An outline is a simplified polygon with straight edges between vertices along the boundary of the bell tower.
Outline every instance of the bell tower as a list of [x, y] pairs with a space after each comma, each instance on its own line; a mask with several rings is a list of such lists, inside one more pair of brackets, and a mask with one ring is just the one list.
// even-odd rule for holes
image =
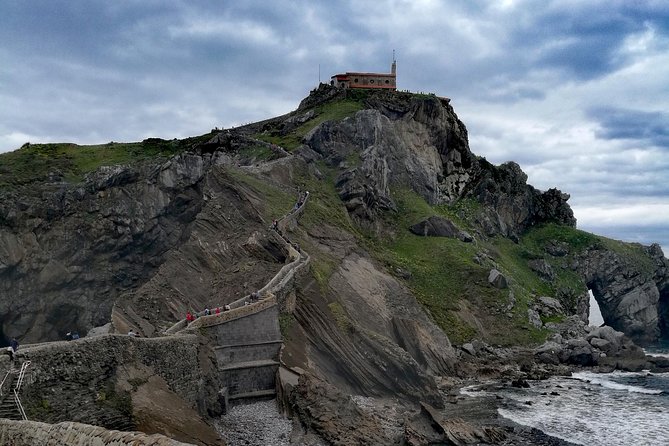
[[395, 50], [393, 50], [393, 58], [391, 68], [391, 73], [392, 75], [396, 75], [396, 63], [395, 54]]

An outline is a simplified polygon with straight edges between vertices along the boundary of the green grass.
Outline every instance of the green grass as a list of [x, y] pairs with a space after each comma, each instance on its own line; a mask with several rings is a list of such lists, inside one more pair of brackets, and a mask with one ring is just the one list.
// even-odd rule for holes
[[225, 167], [226, 174], [235, 181], [244, 184], [254, 191], [261, 200], [263, 205], [260, 211], [263, 218], [267, 221], [280, 218], [290, 210], [294, 204], [295, 196], [290, 192], [267, 183], [261, 178], [253, 175], [243, 170], [231, 167]]
[[278, 145], [289, 151], [296, 149], [301, 144], [302, 140], [312, 129], [326, 121], [338, 121], [351, 116], [365, 107], [362, 100], [347, 98], [320, 105], [314, 108], [314, 117], [290, 132], [285, 134], [277, 130], [262, 133], [254, 136], [258, 139]]
[[239, 150], [239, 154], [242, 156], [258, 162], [268, 161], [276, 158], [276, 154], [268, 147], [260, 144], [256, 144]]
[[330, 278], [337, 268], [339, 264], [339, 262], [329, 256], [326, 255], [312, 249], [312, 256], [311, 271], [313, 276], [316, 280], [322, 292], [325, 293], [327, 289]]
[[593, 234], [570, 227], [551, 223], [533, 228], [523, 235], [521, 242], [524, 247], [538, 256], [543, 256], [545, 252], [545, 248], [550, 241], [554, 241], [563, 242], [568, 244], [572, 253], [579, 253], [591, 246], [595, 246], [601, 242], [601, 238]]
[[289, 334], [295, 323], [295, 317], [290, 313], [285, 313], [281, 312], [279, 316], [279, 324], [280, 330], [282, 337], [285, 341], [290, 341]]
[[645, 276], [650, 277], [654, 274], [656, 267], [653, 261], [645, 252], [643, 246], [637, 243], [628, 243], [602, 237], [598, 237], [604, 247], [614, 252], [629, 263], [639, 269]]
[[[506, 290], [499, 290], [488, 285], [487, 281], [488, 267], [476, 264], [473, 260], [479, 249], [475, 244], [462, 242], [456, 239], [437, 237], [425, 237], [417, 236], [408, 231], [408, 227], [432, 215], [451, 215], [459, 209], [443, 207], [432, 207], [414, 192], [404, 189], [393, 191], [393, 197], [398, 208], [397, 214], [386, 215], [386, 225], [395, 229], [395, 236], [382, 238], [369, 235], [370, 240], [368, 246], [378, 259], [383, 262], [392, 270], [398, 268], [410, 272], [410, 278], [406, 279], [406, 283], [418, 300], [429, 312], [437, 325], [441, 327], [453, 342], [461, 343], [481, 335], [473, 324], [462, 314], [463, 308], [472, 308], [472, 313], [483, 314], [505, 306], [507, 299]], [[481, 321], [491, 332], [491, 336], [499, 340], [499, 334], [507, 332], [509, 327], [494, 327], [487, 321]]]
[[311, 228], [325, 224], [345, 230], [355, 235], [359, 232], [357, 228], [351, 220], [345, 207], [339, 197], [334, 185], [336, 172], [321, 163], [318, 167], [320, 171], [324, 174], [325, 178], [320, 180], [311, 176], [305, 175], [295, 179], [300, 189], [310, 192], [309, 203], [305, 210], [300, 220], [301, 224], [307, 228]]
[[332, 302], [327, 305], [338, 327], [343, 331], [347, 331], [351, 329], [352, 325], [350, 320], [344, 309], [340, 303], [336, 302]]
[[141, 142], [129, 143], [117, 143], [113, 142], [97, 145], [79, 145], [68, 143], [36, 144], [25, 144], [18, 150], [0, 155], [0, 189], [11, 189], [35, 182], [43, 181], [52, 173], [56, 173], [65, 181], [71, 183], [77, 183], [82, 181], [85, 175], [104, 165], [132, 164], [154, 158], [169, 157], [189, 148], [194, 144], [208, 139], [211, 135], [203, 135], [199, 137], [169, 141], [156, 138], [151, 138]]
[[528, 292], [543, 295], [553, 295], [552, 287], [546, 282], [541, 280], [537, 274], [529, 268], [528, 263], [527, 250], [525, 246], [521, 244], [517, 244], [506, 238], [498, 237], [493, 240], [494, 254], [498, 263], [507, 277], [512, 277], [514, 282], [521, 288], [523, 293]]
[[[407, 230], [410, 226], [430, 216], [440, 215], [452, 220], [463, 230], [472, 230], [468, 223], [480, 209], [480, 204], [467, 199], [452, 205], [432, 206], [415, 193], [407, 189], [393, 190], [393, 197], [399, 212], [384, 215], [385, 228], [392, 228], [390, 237], [368, 233], [363, 242], [373, 255], [392, 271], [399, 268], [410, 273], [409, 278], [403, 279], [416, 298], [429, 312], [436, 324], [457, 344], [476, 338], [503, 345], [540, 343], [545, 339], [547, 332], [530, 326], [527, 315], [531, 292], [539, 290], [549, 291], [550, 287], [540, 280], [534, 272], [529, 269], [525, 255], [525, 248], [505, 239], [467, 243], [452, 238], [416, 236]], [[510, 312], [506, 311], [509, 301], [509, 289], [500, 290], [489, 285], [486, 280], [493, 263], [478, 265], [473, 258], [482, 251], [486, 251], [494, 258], [498, 268], [510, 279], [516, 303]]]

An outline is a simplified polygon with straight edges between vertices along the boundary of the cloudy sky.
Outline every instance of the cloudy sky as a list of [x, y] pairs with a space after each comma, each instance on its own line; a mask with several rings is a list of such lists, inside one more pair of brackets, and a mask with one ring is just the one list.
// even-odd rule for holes
[[568, 194], [580, 228], [626, 241], [659, 242], [669, 256], [669, 2], [662, 0], [457, 1], [399, 0], [352, 1], [278, 0], [235, 1], [99, 0], [0, 0], [0, 152], [13, 150], [26, 142], [74, 142], [82, 144], [140, 140], [150, 136], [169, 138], [199, 135], [216, 126], [227, 127], [263, 119], [293, 110], [305, 95], [322, 80], [340, 71], [388, 71], [394, 48], [398, 56], [398, 88], [446, 95], [469, 130], [471, 150], [493, 162], [517, 161], [538, 189], [557, 187]]

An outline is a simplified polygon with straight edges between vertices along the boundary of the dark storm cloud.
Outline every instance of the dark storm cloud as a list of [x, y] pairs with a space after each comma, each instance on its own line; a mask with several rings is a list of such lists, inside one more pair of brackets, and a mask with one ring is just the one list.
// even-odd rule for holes
[[637, 140], [640, 145], [654, 145], [669, 150], [669, 113], [616, 108], [612, 107], [599, 107], [588, 110], [588, 116], [597, 122], [601, 126], [601, 130], [597, 133], [598, 137], [606, 139], [618, 139]]
[[623, 62], [617, 55], [617, 51], [628, 34], [642, 30], [644, 25], [633, 16], [626, 16], [614, 8], [609, 9], [595, 8], [585, 2], [568, 9], [549, 10], [536, 16], [536, 20], [523, 27], [516, 28], [511, 43], [527, 49], [528, 56], [527, 61], [532, 67], [544, 67], [565, 70], [567, 75], [582, 79], [587, 79], [603, 75], [620, 66]]

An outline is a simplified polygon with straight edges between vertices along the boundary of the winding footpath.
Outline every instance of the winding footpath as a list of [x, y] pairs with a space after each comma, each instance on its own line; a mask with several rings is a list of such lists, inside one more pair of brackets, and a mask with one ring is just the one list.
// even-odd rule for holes
[[255, 401], [259, 398], [273, 397], [277, 396], [277, 375], [295, 380], [289, 370], [281, 366], [280, 354], [283, 344], [279, 321], [280, 307], [288, 307], [289, 294], [294, 288], [296, 277], [310, 264], [310, 257], [286, 237], [287, 231], [295, 226], [309, 199], [309, 193], [306, 192], [302, 201], [270, 228], [270, 236], [285, 247], [289, 261], [259, 290], [253, 295], [247, 295], [230, 303], [217, 306], [226, 310], [219, 313], [207, 314], [203, 311], [196, 314], [196, 319], [191, 321], [182, 319], [167, 330], [166, 335], [184, 335], [195, 332], [208, 338], [212, 349], [215, 353], [222, 387], [218, 392], [227, 411], [229, 400], [238, 400]]
[[215, 307], [223, 308], [227, 307], [229, 310], [207, 315], [204, 310], [195, 314], [196, 319], [190, 323], [184, 318], [165, 331], [166, 334], [176, 334], [186, 330], [192, 330], [202, 327], [209, 327], [225, 323], [231, 320], [253, 314], [277, 303], [277, 296], [282, 295], [297, 273], [310, 264], [310, 256], [289, 240], [285, 235], [289, 226], [296, 223], [299, 217], [303, 212], [309, 199], [309, 192], [306, 192], [305, 198], [300, 206], [291, 210], [278, 221], [278, 230], [271, 229], [270, 234], [276, 239], [283, 243], [288, 252], [289, 263], [283, 266], [279, 272], [263, 287], [258, 292], [260, 299], [255, 299], [249, 294], [227, 304], [220, 304]]

